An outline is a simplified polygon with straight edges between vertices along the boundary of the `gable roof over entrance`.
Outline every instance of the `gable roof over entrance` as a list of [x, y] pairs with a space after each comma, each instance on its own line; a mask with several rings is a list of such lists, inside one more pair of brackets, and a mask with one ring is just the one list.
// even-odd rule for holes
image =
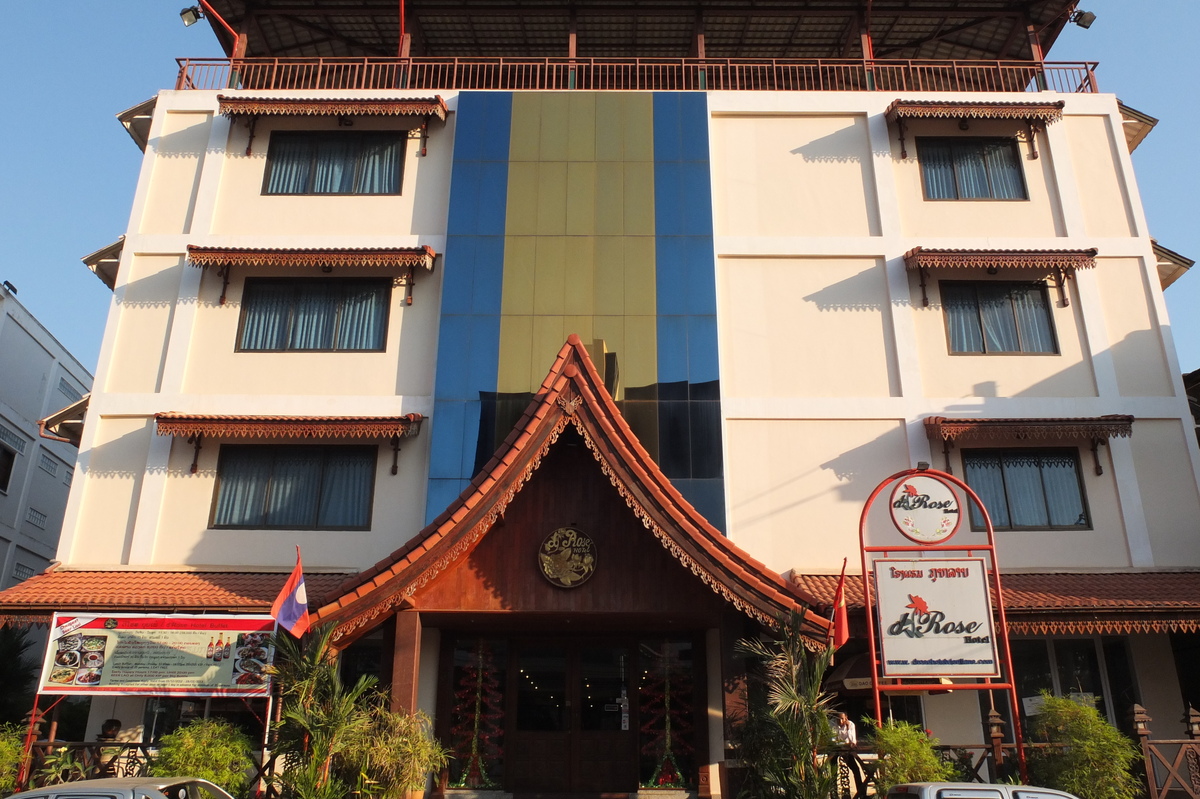
[[420, 592], [438, 576], [463, 562], [499, 520], [567, 428], [572, 426], [630, 510], [671, 556], [735, 609], [769, 626], [793, 610], [803, 615], [807, 634], [822, 640], [830, 624], [807, 609], [811, 598], [738, 548], [696, 511], [670, 482], [632, 432], [603, 383], [579, 337], [572, 335], [559, 353], [540, 390], [506, 440], [465, 491], [439, 517], [392, 555], [343, 584], [341, 596], [317, 610], [317, 620], [335, 624], [334, 640], [355, 636], [356, 631], [374, 626], [397, 609], [420, 606]]

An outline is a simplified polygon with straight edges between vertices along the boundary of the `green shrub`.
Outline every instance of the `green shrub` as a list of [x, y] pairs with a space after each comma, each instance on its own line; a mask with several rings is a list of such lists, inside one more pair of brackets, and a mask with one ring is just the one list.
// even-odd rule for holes
[[907, 722], [890, 720], [874, 731], [874, 744], [879, 757], [879, 765], [875, 775], [876, 795], [882, 796], [894, 785], [912, 782], [931, 782], [952, 780], [956, 775], [956, 768], [951, 764], [943, 761], [935, 748], [938, 744], [938, 740], [929, 736], [923, 729]]
[[1031, 739], [1060, 745], [1052, 747], [1031, 749], [1029, 755], [1030, 778], [1033, 784], [1069, 792], [1083, 799], [1131, 799], [1141, 793], [1140, 783], [1131, 775], [1131, 767], [1141, 757], [1138, 748], [1098, 713], [1093, 704], [1044, 694], [1042, 708], [1030, 726]]
[[254, 767], [253, 746], [247, 736], [228, 722], [219, 719], [196, 720], [163, 737], [150, 768], [152, 776], [165, 777], [194, 777], [208, 780], [236, 795], [242, 795], [247, 787], [247, 771]]
[[2, 725], [0, 729], [0, 795], [6, 796], [14, 792], [23, 753], [23, 736], [19, 728], [14, 725]]

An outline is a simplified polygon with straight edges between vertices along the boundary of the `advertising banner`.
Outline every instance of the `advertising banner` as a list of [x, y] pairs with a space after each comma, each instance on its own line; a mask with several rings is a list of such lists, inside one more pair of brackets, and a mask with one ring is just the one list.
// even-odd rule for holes
[[954, 558], [950, 559], [878, 559], [874, 563], [883, 677], [971, 677], [1000, 676], [986, 566], [982, 558]]
[[266, 668], [271, 664], [274, 652], [267, 642], [276, 627], [272, 616], [230, 615], [55, 615], [39, 686], [40, 693], [92, 695], [223, 696], [244, 697], [267, 696], [270, 687]]

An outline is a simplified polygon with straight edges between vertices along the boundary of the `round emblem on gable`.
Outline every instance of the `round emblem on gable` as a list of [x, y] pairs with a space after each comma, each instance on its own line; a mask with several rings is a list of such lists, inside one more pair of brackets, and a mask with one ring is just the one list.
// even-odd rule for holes
[[912, 474], [898, 482], [891, 495], [890, 512], [894, 524], [905, 537], [919, 544], [934, 545], [946, 541], [956, 533], [961, 520], [961, 516], [958, 498], [949, 483], [933, 475], [923, 474]]
[[576, 528], [564, 527], [554, 531], [543, 541], [538, 554], [539, 567], [544, 577], [554, 585], [566, 588], [578, 587], [588, 580], [595, 571], [595, 544], [589, 536]]

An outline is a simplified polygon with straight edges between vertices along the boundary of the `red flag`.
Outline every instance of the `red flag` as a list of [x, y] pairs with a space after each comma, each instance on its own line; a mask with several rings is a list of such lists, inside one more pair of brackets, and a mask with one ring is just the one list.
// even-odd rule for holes
[[839, 648], [849, 640], [849, 629], [845, 595], [846, 559], [844, 559], [842, 570], [835, 595], [834, 606], [832, 636], [832, 642], [835, 649]]
[[295, 567], [272, 606], [271, 614], [279, 624], [296, 638], [301, 638], [310, 627], [310, 620], [299, 545], [297, 545], [297, 561]]

